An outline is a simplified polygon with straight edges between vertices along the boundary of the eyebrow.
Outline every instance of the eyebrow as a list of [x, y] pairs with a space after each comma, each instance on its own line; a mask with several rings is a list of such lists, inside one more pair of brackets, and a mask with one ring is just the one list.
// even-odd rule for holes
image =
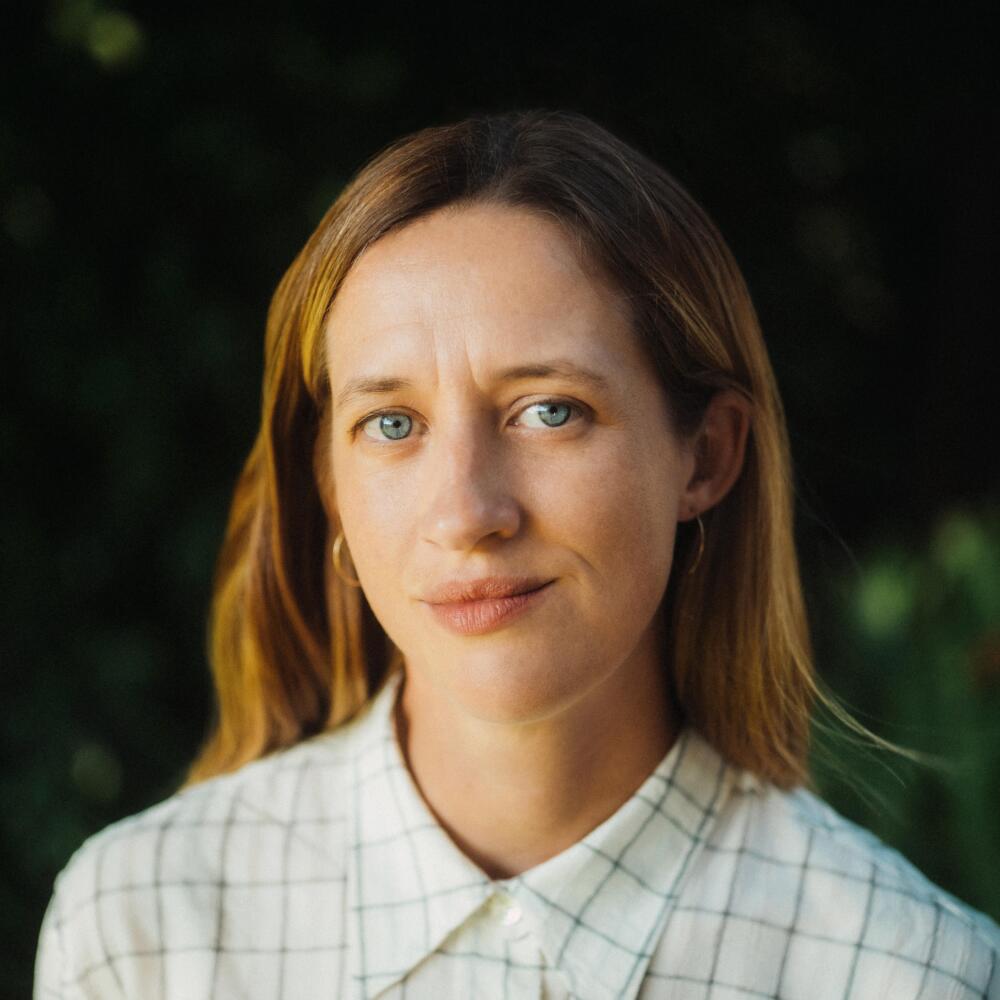
[[[495, 375], [496, 381], [506, 383], [533, 378], [557, 377], [582, 384], [596, 391], [607, 391], [610, 387], [609, 379], [568, 359], [554, 359], [549, 361], [515, 366], [504, 369]], [[348, 381], [336, 396], [334, 407], [339, 409], [361, 397], [388, 393], [413, 388], [414, 383], [410, 380], [399, 376], [360, 376]]]

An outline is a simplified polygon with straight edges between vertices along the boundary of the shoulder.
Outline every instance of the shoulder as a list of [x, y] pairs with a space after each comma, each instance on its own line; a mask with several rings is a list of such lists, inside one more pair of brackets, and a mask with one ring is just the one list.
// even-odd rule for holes
[[294, 825], [294, 843], [336, 844], [344, 823], [350, 783], [350, 732], [348, 728], [321, 735], [243, 766], [238, 770], [180, 790], [165, 801], [112, 824], [83, 842], [56, 879], [63, 906], [82, 905], [94, 894], [153, 885], [171, 876], [185, 883], [212, 882], [249, 874], [235, 865], [260, 867], [250, 850], [256, 848], [269, 856], [280, 855]]
[[[41, 933], [36, 964], [36, 996], [129, 995], [119, 959], [126, 956], [137, 980], [143, 980], [142, 955], [154, 962], [170, 949], [209, 952], [216, 941], [224, 888], [227, 907], [238, 908], [240, 886], [282, 886], [295, 879], [328, 880], [332, 885], [343, 879], [345, 837], [350, 798], [353, 727], [349, 724], [252, 762], [235, 771], [186, 788], [150, 808], [116, 822], [85, 840], [58, 874]], [[73, 985], [86, 982], [93, 992], [73, 993]]]
[[785, 929], [781, 949], [784, 965], [797, 962], [799, 981], [808, 983], [812, 996], [825, 996], [831, 979], [843, 978], [842, 991], [832, 990], [829, 995], [845, 995], [857, 984], [874, 996], [905, 997], [1000, 998], [1000, 927], [992, 920], [933, 883], [908, 860], [869, 831], [852, 822], [804, 787], [786, 792], [743, 773], [713, 838], [717, 860], [728, 850], [733, 859], [730, 908], [765, 926]]

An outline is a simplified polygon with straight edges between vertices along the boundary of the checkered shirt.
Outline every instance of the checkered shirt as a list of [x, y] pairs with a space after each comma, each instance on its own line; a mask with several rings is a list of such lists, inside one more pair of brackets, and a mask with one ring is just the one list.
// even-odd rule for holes
[[726, 1000], [769, 997], [790, 1000], [1000, 1000], [1000, 927], [932, 884], [897, 853], [804, 789], [784, 792], [725, 762], [695, 729], [686, 727], [654, 772], [616, 813], [569, 849], [514, 878], [492, 880], [458, 850], [428, 809], [405, 767], [392, 722], [400, 675], [393, 675], [360, 716], [338, 728], [189, 788], [88, 838], [60, 874], [41, 929], [36, 968], [35, 998], [169, 1000], [365, 998], [532, 998]]

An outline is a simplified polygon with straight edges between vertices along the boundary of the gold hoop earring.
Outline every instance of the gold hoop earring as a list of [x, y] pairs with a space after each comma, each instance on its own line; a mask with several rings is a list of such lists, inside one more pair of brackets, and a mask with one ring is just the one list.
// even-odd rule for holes
[[344, 575], [341, 563], [341, 552], [344, 539], [343, 531], [340, 530], [332, 546], [332, 558], [335, 571], [340, 578], [347, 584], [353, 587], [361, 587], [362, 585], [359, 580], [350, 578]]
[[704, 527], [700, 515], [697, 515], [696, 518], [699, 531], [699, 543], [696, 557], [694, 562], [687, 572], [689, 575], [694, 573], [700, 563], [703, 554], [705, 537]]

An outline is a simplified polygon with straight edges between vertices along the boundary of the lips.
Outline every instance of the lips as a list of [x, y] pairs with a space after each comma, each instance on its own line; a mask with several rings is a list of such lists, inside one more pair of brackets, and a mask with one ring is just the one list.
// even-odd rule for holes
[[442, 603], [424, 603], [439, 624], [458, 635], [467, 636], [478, 636], [494, 631], [511, 623], [544, 602], [554, 582], [550, 580], [533, 589], [503, 596]]
[[426, 603], [433, 605], [458, 605], [470, 602], [502, 599], [528, 593], [538, 589], [551, 581], [544, 578], [531, 576], [495, 576], [464, 581], [458, 580], [450, 581], [433, 589], [423, 598]]

